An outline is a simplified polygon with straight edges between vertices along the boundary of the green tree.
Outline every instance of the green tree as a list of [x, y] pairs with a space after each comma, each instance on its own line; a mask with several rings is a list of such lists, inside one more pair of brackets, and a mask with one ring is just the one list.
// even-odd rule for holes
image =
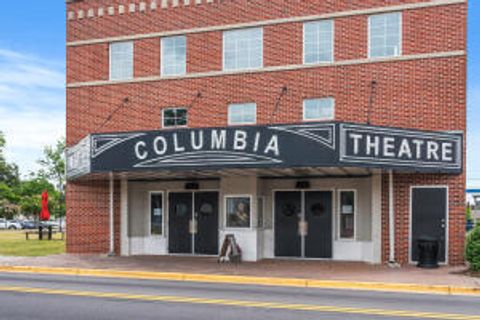
[[0, 217], [11, 219], [18, 211], [18, 204], [19, 198], [16, 194], [15, 191], [18, 186], [20, 180], [19, 178], [18, 167], [14, 164], [9, 164], [6, 160], [4, 154], [4, 150], [6, 145], [6, 141], [5, 137], [0, 130]]
[[56, 199], [58, 192], [55, 188], [45, 177], [39, 176], [33, 176], [28, 180], [22, 181], [17, 191], [16, 191], [20, 199], [19, 203], [21, 210], [24, 215], [29, 215], [38, 216], [41, 211], [41, 197], [44, 190], [48, 191], [49, 195], [49, 209], [53, 208], [57, 205], [52, 199]]
[[19, 171], [17, 165], [8, 163], [5, 158], [4, 154], [4, 150], [6, 145], [6, 141], [3, 132], [0, 131], [0, 183], [3, 182], [10, 186], [13, 186], [19, 183]]
[[49, 200], [51, 211], [51, 213], [57, 217], [61, 217], [65, 216], [65, 202], [64, 187], [66, 174], [65, 171], [65, 138], [59, 139], [54, 147], [48, 146], [44, 148], [44, 157], [38, 161], [42, 168], [39, 172], [38, 175], [53, 182], [55, 185], [56, 190], [49, 193]]

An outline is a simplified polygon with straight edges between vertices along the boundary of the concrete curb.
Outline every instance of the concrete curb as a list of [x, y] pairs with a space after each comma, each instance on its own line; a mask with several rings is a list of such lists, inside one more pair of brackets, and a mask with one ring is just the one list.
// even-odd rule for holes
[[64, 268], [36, 267], [32, 266], [0, 266], [0, 272], [15, 273], [28, 273], [50, 275], [83, 276], [97, 277], [171, 281], [214, 283], [249, 285], [276, 286], [306, 288], [336, 289], [393, 292], [410, 293], [421, 293], [451, 295], [459, 295], [480, 296], [480, 288], [442, 285], [430, 285], [399, 283], [371, 282], [343, 281], [269, 277], [243, 276], [208, 274], [198, 274], [165, 272], [129, 271], [117, 270], [95, 269]]

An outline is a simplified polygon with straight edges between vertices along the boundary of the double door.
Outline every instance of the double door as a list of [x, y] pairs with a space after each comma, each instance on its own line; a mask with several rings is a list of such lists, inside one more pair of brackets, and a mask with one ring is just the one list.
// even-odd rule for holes
[[277, 191], [274, 198], [275, 204], [275, 256], [280, 257], [321, 258], [332, 258], [332, 191]]
[[218, 192], [173, 192], [169, 194], [169, 252], [175, 254], [218, 255]]

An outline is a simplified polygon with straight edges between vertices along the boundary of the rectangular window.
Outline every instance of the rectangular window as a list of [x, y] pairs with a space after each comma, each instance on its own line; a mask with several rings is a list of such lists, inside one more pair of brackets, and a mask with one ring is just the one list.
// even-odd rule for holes
[[228, 124], [231, 125], [256, 124], [256, 103], [245, 103], [243, 104], [233, 104], [229, 105], [228, 114]]
[[255, 69], [263, 67], [263, 28], [253, 28], [251, 29], [247, 29], [227, 31], [223, 32], [223, 70], [227, 71], [230, 70]]
[[335, 103], [334, 98], [321, 98], [317, 99], [305, 99], [303, 107], [303, 121], [326, 120], [332, 120], [335, 116], [335, 112], [334, 107]]
[[164, 128], [173, 127], [184, 127], [188, 125], [188, 110], [185, 108], [169, 108], [167, 109], [163, 109], [163, 126]]
[[163, 76], [182, 75], [186, 74], [186, 36], [176, 36], [174, 37], [161, 38], [161, 75]]
[[110, 44], [110, 80], [124, 80], [133, 78], [133, 42], [119, 42]]
[[251, 214], [251, 196], [248, 195], [244, 196], [226, 196], [225, 199], [226, 227], [229, 228], [250, 228]]
[[400, 13], [391, 13], [387, 14], [374, 15], [369, 17], [369, 58], [397, 56], [401, 55], [402, 28], [401, 21], [402, 17]]
[[163, 193], [153, 192], [150, 195], [150, 229], [151, 235], [162, 235], [163, 233]]
[[356, 192], [352, 190], [340, 190], [339, 193], [339, 204], [340, 226], [340, 238], [345, 239], [353, 239], [355, 236], [355, 230], [354, 232], [355, 224], [356, 200]]
[[334, 42], [333, 21], [329, 20], [325, 21], [319, 21], [309, 22], [304, 24], [304, 63], [309, 64], [333, 61], [333, 44]]

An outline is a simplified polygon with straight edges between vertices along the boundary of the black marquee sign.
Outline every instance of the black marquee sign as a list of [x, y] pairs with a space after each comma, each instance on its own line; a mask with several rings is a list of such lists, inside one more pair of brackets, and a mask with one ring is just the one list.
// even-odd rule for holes
[[157, 131], [94, 134], [88, 136], [75, 146], [67, 150], [67, 176], [71, 179], [92, 173], [168, 170], [184, 170], [238, 168], [258, 168], [327, 167], [346, 166], [412, 170], [426, 172], [460, 173], [462, 169], [463, 135], [454, 133], [420, 131], [342, 123], [330, 122], [286, 125], [254, 126], [165, 130]]

